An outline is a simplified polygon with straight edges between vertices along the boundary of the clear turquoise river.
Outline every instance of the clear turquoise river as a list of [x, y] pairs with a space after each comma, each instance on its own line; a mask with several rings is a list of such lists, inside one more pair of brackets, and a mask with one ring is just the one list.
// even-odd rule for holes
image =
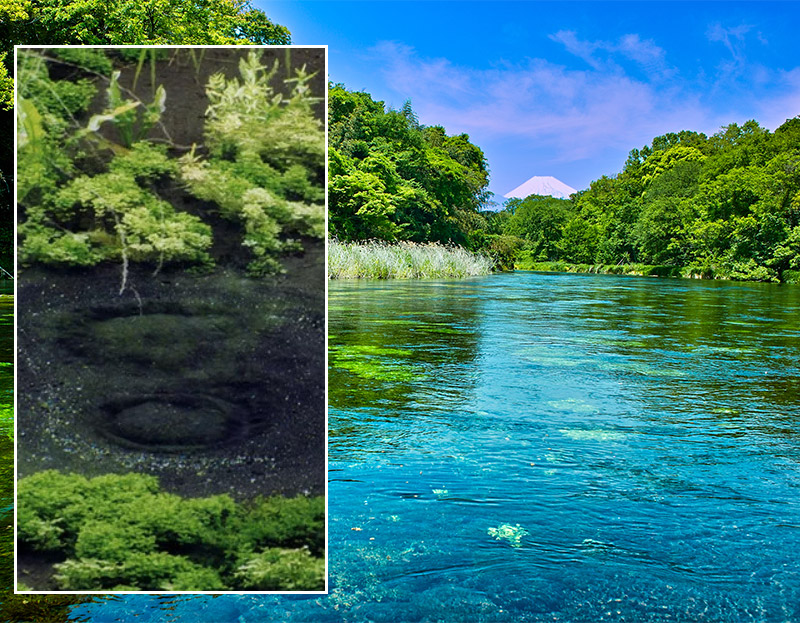
[[329, 296], [329, 564], [331, 589], [329, 596], [127, 596], [75, 607], [71, 616], [81, 621], [220, 621], [427, 622], [438, 621], [777, 621], [800, 621], [800, 286], [519, 272], [450, 282], [331, 282]]

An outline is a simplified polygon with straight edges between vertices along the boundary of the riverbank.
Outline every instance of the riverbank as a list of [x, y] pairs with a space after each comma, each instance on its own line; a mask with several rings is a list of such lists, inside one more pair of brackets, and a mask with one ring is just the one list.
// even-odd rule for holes
[[378, 241], [351, 243], [330, 240], [328, 244], [328, 279], [421, 279], [460, 278], [491, 274], [495, 261], [487, 255], [472, 253], [460, 247], [435, 244], [420, 244], [409, 242], [402, 242], [394, 244]]
[[527, 270], [541, 272], [555, 272], [623, 275], [657, 277], [708, 279], [743, 281], [767, 281], [796, 284], [800, 284], [800, 271], [787, 270], [783, 271], [777, 276], [766, 276], [759, 279], [745, 278], [732, 271], [724, 271], [715, 267], [700, 269], [696, 267], [683, 267], [659, 265], [650, 265], [638, 263], [626, 264], [574, 264], [560, 261], [552, 262], [535, 262], [520, 260], [514, 263], [515, 270]]

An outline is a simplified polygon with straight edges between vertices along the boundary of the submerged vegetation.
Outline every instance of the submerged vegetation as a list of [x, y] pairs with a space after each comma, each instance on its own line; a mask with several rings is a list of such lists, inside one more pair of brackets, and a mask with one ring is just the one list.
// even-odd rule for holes
[[[71, 44], [129, 45], [134, 44], [286, 44], [292, 42], [288, 29], [271, 21], [267, 15], [246, 1], [212, 0], [208, 2], [170, 2], [147, 6], [133, 0], [123, 0], [112, 3], [74, 3], [12, 0], [0, 7], [0, 117], [6, 137], [13, 133], [13, 84], [14, 44], [56, 45]], [[13, 511], [2, 516], [0, 547], [0, 620], [12, 622], [35, 621], [42, 623], [53, 623], [67, 620], [69, 606], [92, 598], [84, 595], [13, 595]], [[14, 184], [13, 141], [5, 140], [0, 148], [0, 255], [0, 265], [10, 269], [14, 264], [13, 188]], [[0, 435], [0, 490], [10, 498], [13, 493], [13, 444]], [[3, 404], [3, 416], [11, 416], [10, 394]], [[7, 429], [9, 436], [14, 432], [9, 420]]]
[[379, 279], [438, 278], [466, 277], [490, 273], [494, 264], [493, 259], [483, 254], [471, 253], [460, 247], [432, 243], [426, 244], [417, 244], [409, 242], [390, 244], [377, 241], [357, 243], [343, 243], [333, 239], [328, 246], [328, 274], [331, 279], [355, 279], [360, 278]]
[[[105, 261], [122, 262], [124, 274], [129, 262], [148, 263], [158, 271], [165, 264], [206, 267], [214, 263], [210, 250], [214, 241], [213, 214], [236, 224], [241, 230], [242, 246], [250, 252], [249, 273], [262, 274], [280, 271], [280, 254], [302, 248], [302, 237], [324, 238], [324, 127], [312, 109], [317, 100], [308, 87], [313, 75], [302, 68], [283, 81], [283, 91], [274, 88], [280, 62], [266, 63], [261, 52], [251, 51], [239, 60], [239, 77], [226, 77], [222, 72], [211, 75], [204, 90], [208, 103], [202, 145], [183, 146], [175, 144], [164, 121], [167, 108], [178, 96], [156, 81], [164, 53], [194, 63], [196, 71], [204, 59], [190, 51], [126, 51], [54, 49], [22, 51], [17, 81], [19, 96], [18, 136], [19, 200], [21, 215], [19, 256], [22, 264], [89, 266]], [[134, 88], [146, 59], [151, 65], [152, 93], [146, 100]], [[102, 93], [106, 107], [90, 115], [92, 102]]]
[[20, 547], [56, 559], [53, 578], [60, 590], [320, 590], [324, 589], [325, 506], [323, 497], [268, 497], [237, 505], [227, 494], [203, 498], [185, 498], [161, 491], [157, 478], [140, 474], [108, 475], [91, 478], [49, 470], [21, 479], [18, 488], [18, 536]]
[[495, 527], [488, 528], [487, 532], [489, 536], [493, 537], [498, 541], [506, 541], [511, 547], [518, 548], [522, 546], [522, 538], [530, 533], [519, 524], [512, 525], [510, 524], [503, 524], [495, 528]]
[[[112, 3], [95, 1], [81, 2], [52, 2], [48, 0], [9, 0], [0, 3], [0, 130], [1, 135], [8, 138], [0, 143], [0, 266], [10, 271], [14, 264], [14, 141], [10, 140], [14, 129], [14, 45], [144, 45], [149, 44], [174, 45], [291, 44], [290, 31], [284, 26], [276, 23], [246, 0], [196, 0], [143, 3], [136, 0], [117, 0]], [[80, 55], [81, 51], [73, 49], [72, 54]]]
[[[311, 313], [295, 321], [291, 332], [273, 330], [282, 319], [264, 315], [242, 332], [242, 341], [230, 341], [230, 324], [213, 311], [234, 309], [244, 299], [282, 311], [296, 308], [284, 298], [283, 280], [270, 280], [267, 287], [239, 277], [282, 272], [288, 256], [311, 246], [301, 274], [323, 276], [319, 256], [324, 238], [325, 135], [320, 94], [325, 82], [298, 62], [298, 56], [324, 67], [324, 54], [315, 51], [232, 49], [36, 49], [18, 51], [19, 260], [22, 267], [45, 265], [58, 270], [23, 270], [23, 287], [30, 293], [42, 282], [57, 302], [37, 307], [43, 316], [57, 319], [66, 299], [76, 315], [59, 325], [59, 338], [81, 324], [98, 299], [104, 306], [116, 274], [121, 275], [120, 293], [131, 292], [137, 303], [115, 300], [108, 304], [109, 315], [91, 316], [90, 325], [111, 326], [100, 341], [127, 332], [139, 349], [128, 350], [108, 368], [108, 349], [75, 353], [82, 365], [57, 365], [75, 386], [89, 379], [81, 396], [57, 389], [58, 401], [23, 400], [26, 419], [23, 446], [32, 461], [27, 473], [53, 466], [84, 473], [85, 453], [77, 460], [36, 461], [58, 445], [27, 434], [48, 417], [74, 418], [73, 438], [90, 445], [82, 431], [104, 426], [105, 410], [97, 421], [82, 416], [95, 405], [89, 385], [100, 367], [108, 389], [121, 374], [130, 395], [168, 386], [178, 401], [146, 400], [124, 417], [141, 452], [165, 452], [156, 459], [166, 487], [190, 497], [165, 492], [154, 477], [110, 474], [93, 477], [49, 471], [36, 473], [18, 482], [18, 543], [31, 567], [20, 566], [19, 588], [38, 590], [323, 590], [325, 498], [253, 498], [263, 492], [318, 490], [301, 484], [317, 475], [293, 473], [294, 482], [262, 481], [247, 459], [285, 451], [266, 449], [256, 423], [238, 414], [246, 410], [223, 399], [198, 408], [194, 398], [204, 386], [229, 398], [234, 382], [220, 376], [217, 350], [204, 348], [208, 340], [236, 347], [235, 399], [246, 392], [248, 408], [284, 389], [281, 374], [260, 374], [275, 358], [254, 355], [264, 342], [292, 345], [301, 333], [308, 352], [318, 345], [318, 358], [303, 351], [288, 364], [303, 368], [302, 383], [322, 369], [324, 342], [315, 325], [320, 289], [302, 303]], [[175, 457], [174, 444], [163, 442], [162, 430], [195, 451], [216, 434], [232, 443], [214, 456], [215, 466], [231, 480], [219, 480]], [[112, 463], [128, 439], [109, 436], [101, 454], [110, 461], [94, 465], [92, 473], [135, 470], [135, 459], [121, 467]], [[27, 348], [44, 333], [37, 346], [48, 350], [50, 331], [32, 320]], [[199, 354], [187, 375], [180, 351], [183, 336]], [[172, 328], [211, 326], [200, 338]], [[305, 447], [316, 448], [314, 434], [304, 430]], [[240, 323], [251, 318], [246, 312], [226, 315]], [[225, 495], [194, 497], [233, 490], [240, 503]], [[217, 264], [221, 269], [200, 277], [183, 273], [209, 271]], [[161, 270], [172, 270], [170, 278], [150, 279]], [[219, 301], [211, 300], [222, 291], [237, 294]], [[164, 429], [168, 414], [183, 414]], [[26, 400], [36, 391], [23, 383]], [[160, 348], [171, 337], [172, 350]], [[195, 307], [200, 288], [204, 302]], [[37, 368], [29, 363], [20, 375]], [[186, 467], [187, 478], [174, 474]]]

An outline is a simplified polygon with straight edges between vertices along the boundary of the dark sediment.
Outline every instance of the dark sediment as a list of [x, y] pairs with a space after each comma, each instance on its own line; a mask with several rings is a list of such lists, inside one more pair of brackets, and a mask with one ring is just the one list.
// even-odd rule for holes
[[132, 270], [127, 291], [119, 296], [121, 269], [116, 265], [69, 271], [27, 269], [19, 280], [18, 467], [20, 476], [50, 468], [92, 476], [106, 473], [135, 471], [157, 475], [167, 490], [193, 497], [227, 492], [239, 500], [272, 494], [323, 493], [325, 480], [324, 329], [324, 291], [323, 248], [320, 242], [301, 257], [287, 258], [287, 274], [269, 279], [248, 279], [239, 269], [221, 268], [209, 275], [193, 275], [178, 271], [151, 276], [147, 269]]

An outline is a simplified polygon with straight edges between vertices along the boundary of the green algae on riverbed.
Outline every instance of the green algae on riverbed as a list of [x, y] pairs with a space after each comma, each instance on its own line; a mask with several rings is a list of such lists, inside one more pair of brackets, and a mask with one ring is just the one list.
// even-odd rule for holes
[[[185, 498], [162, 491], [156, 478], [138, 474], [108, 475], [91, 478], [45, 470], [19, 481], [18, 539], [22, 556], [35, 551], [55, 561], [52, 590], [222, 590], [320, 590], [324, 587], [325, 505], [323, 497], [260, 498], [238, 505], [227, 494], [202, 498]], [[268, 556], [273, 569], [268, 576], [261, 572], [262, 559]], [[23, 572], [22, 581], [31, 584]]]

